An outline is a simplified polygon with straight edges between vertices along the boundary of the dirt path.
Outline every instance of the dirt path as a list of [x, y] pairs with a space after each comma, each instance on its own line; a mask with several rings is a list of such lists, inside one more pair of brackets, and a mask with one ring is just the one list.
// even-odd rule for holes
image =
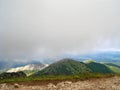
[[46, 84], [42, 82], [41, 83], [38, 81], [31, 82], [21, 83], [17, 84], [19, 83], [13, 83], [13, 85], [9, 84], [1, 84], [0, 86], [0, 90], [120, 90], [120, 77], [117, 76], [109, 78], [93, 79], [82, 81], [78, 81], [74, 82], [70, 81], [66, 81], [56, 82], [58, 81], [54, 82], [56, 81], [52, 82], [48, 81]]

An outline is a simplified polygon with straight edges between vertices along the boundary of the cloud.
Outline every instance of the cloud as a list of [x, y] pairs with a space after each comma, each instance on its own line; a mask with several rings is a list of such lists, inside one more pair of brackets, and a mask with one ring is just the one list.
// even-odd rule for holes
[[119, 32], [120, 27], [119, 22], [120, 24], [120, 13], [119, 9], [120, 7], [119, 5], [120, 1], [116, 0], [61, 0], [19, 0], [21, 1], [15, 0], [1, 0], [0, 3], [0, 56], [1, 58], [11, 60], [19, 60], [23, 59], [24, 60], [27, 58], [28, 61], [34, 59], [38, 59], [42, 60], [43, 58], [60, 56], [66, 53], [77, 53], [81, 54], [86, 53], [93, 51], [97, 49], [116, 48], [120, 49], [120, 30]]

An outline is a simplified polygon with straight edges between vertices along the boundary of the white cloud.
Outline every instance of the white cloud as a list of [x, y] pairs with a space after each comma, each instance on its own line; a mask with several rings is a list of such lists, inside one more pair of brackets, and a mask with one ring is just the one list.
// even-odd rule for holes
[[119, 22], [120, 24], [120, 9], [119, 11], [120, 6], [119, 5], [120, 1], [116, 0], [61, 0], [9, 0], [0, 0], [0, 51], [0, 55], [2, 58], [13, 59], [18, 59], [23, 58], [21, 59], [27, 58], [28, 61], [30, 58], [34, 58], [51, 57], [58, 56], [68, 52], [71, 53], [77, 54], [78, 53], [80, 54], [93, 51], [97, 48], [97, 49], [101, 48], [120, 48], [120, 30], [119, 32], [120, 27]]

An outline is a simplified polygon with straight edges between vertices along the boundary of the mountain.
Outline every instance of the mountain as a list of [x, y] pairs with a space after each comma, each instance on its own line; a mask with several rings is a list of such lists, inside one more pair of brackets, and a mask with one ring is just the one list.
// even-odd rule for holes
[[35, 75], [70, 75], [74, 74], [87, 73], [92, 71], [82, 62], [75, 61], [71, 59], [64, 59], [62, 60], [61, 60], [57, 62], [52, 64], [46, 68], [36, 73]]
[[78, 74], [93, 73], [101, 73], [105, 74], [109, 73], [113, 73], [108, 67], [103, 64], [93, 62], [87, 63], [85, 63], [77, 61], [70, 59], [65, 59], [61, 60], [48, 66], [48, 67], [42, 70], [37, 72], [38, 73], [33, 74], [33, 76], [48, 75], [73, 75]]
[[120, 74], [120, 66], [117, 65], [112, 63], [104, 63], [105, 65], [115, 73], [118, 74]]
[[[106, 62], [113, 63], [119, 65], [120, 65], [120, 51], [96, 51], [98, 52], [93, 52], [86, 54], [79, 54], [75, 55], [71, 54], [65, 54], [59, 57], [62, 58], [70, 58], [80, 61], [87, 60], [91, 59], [96, 61], [99, 62]], [[0, 59], [0, 70], [2, 70], [2, 71], [9, 68], [14, 68], [24, 66], [30, 64], [36, 64], [40, 63], [40, 60], [29, 60], [29, 62], [27, 61], [20, 61], [22, 60], [15, 61], [11, 60], [7, 61], [9, 60]], [[55, 59], [57, 58], [49, 58], [51, 59], [46, 58], [45, 60], [44, 58], [44, 63], [52, 63], [57, 60]]]
[[9, 73], [5, 72], [0, 74], [0, 80], [4, 79], [15, 78], [22, 77], [26, 77], [26, 74], [25, 73], [21, 71], [22, 72], [17, 72]]
[[87, 67], [91, 69], [93, 73], [104, 73], [102, 74], [112, 73], [113, 71], [105, 65], [100, 63], [94, 62], [95, 61], [86, 63], [87, 66], [89, 66]]
[[17, 72], [22, 71], [28, 75], [30, 75], [45, 68], [48, 67], [48, 64], [31, 64], [29, 65], [22, 66], [20, 67], [12, 68], [6, 71], [7, 72]]

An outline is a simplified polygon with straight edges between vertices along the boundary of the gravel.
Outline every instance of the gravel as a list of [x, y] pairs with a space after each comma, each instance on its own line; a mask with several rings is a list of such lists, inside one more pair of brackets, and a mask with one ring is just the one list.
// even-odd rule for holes
[[33, 85], [24, 85], [16, 83], [15, 83], [11, 85], [6, 83], [0, 84], [0, 90], [120, 90], [120, 78], [119, 76], [115, 76], [115, 77], [108, 78], [94, 79], [87, 80], [83, 81], [71, 82], [73, 81], [63, 81], [55, 85], [52, 83], [52, 82], [46, 85], [37, 85], [31, 86]]

